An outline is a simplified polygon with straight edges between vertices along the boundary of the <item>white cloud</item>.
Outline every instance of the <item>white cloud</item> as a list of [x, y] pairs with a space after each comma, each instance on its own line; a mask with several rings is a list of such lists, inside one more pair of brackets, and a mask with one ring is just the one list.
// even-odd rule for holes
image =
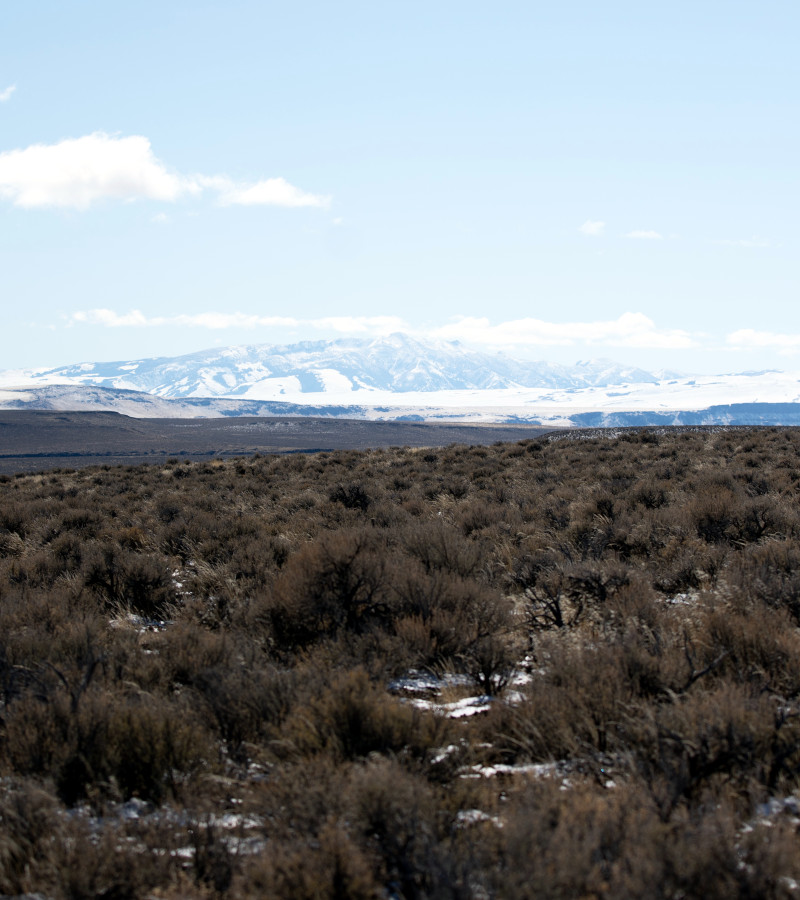
[[599, 236], [603, 234], [605, 229], [606, 223], [603, 221], [598, 221], [588, 220], [580, 226], [578, 230], [585, 235], [590, 236]]
[[290, 317], [274, 317], [232, 313], [210, 312], [203, 313], [148, 317], [138, 310], [133, 310], [122, 315], [110, 309], [98, 308], [89, 310], [72, 312], [67, 318], [68, 324], [85, 324], [109, 327], [143, 327], [178, 326], [201, 327], [217, 330], [232, 328], [251, 328], [260, 326], [295, 327], [299, 321]]
[[331, 200], [330, 196], [315, 195], [301, 190], [280, 177], [263, 180], [249, 185], [237, 185], [231, 182], [228, 187], [221, 190], [219, 200], [224, 205], [270, 205], [294, 208], [301, 207], [329, 207]]
[[626, 237], [634, 239], [653, 240], [658, 240], [662, 239], [662, 235], [656, 231], [648, 230], [635, 230], [626, 234]]
[[417, 328], [397, 316], [334, 316], [303, 319], [283, 316], [265, 316], [241, 313], [210, 312], [147, 317], [139, 309], [121, 314], [109, 309], [100, 308], [74, 312], [66, 317], [68, 325], [94, 325], [108, 327], [195, 327], [216, 330], [235, 328], [252, 329], [260, 327], [285, 328], [307, 328], [346, 335], [384, 335], [396, 332], [404, 332], [423, 337], [456, 340], [492, 348], [517, 348], [533, 346], [611, 346], [632, 348], [683, 349], [698, 346], [697, 336], [683, 330], [671, 329], [658, 329], [651, 319], [640, 313], [625, 313], [616, 319], [590, 322], [551, 322], [530, 318], [519, 319], [493, 324], [486, 318], [466, 317], [440, 327]]
[[627, 312], [616, 319], [590, 322], [551, 322], [530, 318], [518, 319], [492, 325], [487, 318], [464, 318], [436, 330], [436, 336], [449, 340], [460, 340], [476, 344], [513, 347], [536, 345], [542, 346], [601, 345], [636, 348], [681, 349], [697, 346], [696, 338], [690, 332], [674, 329], [658, 329], [650, 318], [640, 313]]
[[726, 342], [736, 349], [774, 349], [783, 354], [791, 354], [800, 351], [800, 334], [779, 333], [749, 329], [741, 329], [727, 335]]
[[67, 139], [53, 145], [34, 145], [0, 154], [0, 194], [18, 206], [28, 208], [55, 206], [83, 209], [102, 199], [126, 200], [141, 197], [164, 201], [175, 201], [180, 195], [199, 190], [190, 180], [170, 172], [153, 154], [148, 139], [141, 136], [117, 137], [98, 132], [78, 139]]
[[223, 330], [233, 328], [253, 329], [259, 327], [277, 327], [296, 328], [302, 326], [345, 334], [386, 334], [410, 329], [408, 324], [398, 317], [388, 316], [353, 316], [327, 317], [301, 320], [293, 317], [279, 316], [264, 316], [240, 313], [209, 312], [147, 317], [139, 309], [121, 314], [109, 309], [99, 308], [74, 312], [66, 317], [69, 325], [85, 324], [116, 328], [121, 327], [156, 327], [173, 326], [206, 328], [212, 330]]
[[184, 175], [171, 171], [153, 154], [149, 140], [142, 136], [121, 137], [98, 132], [76, 139], [66, 139], [51, 145], [37, 145], [0, 153], [0, 196], [23, 208], [66, 207], [84, 210], [98, 201], [147, 199], [171, 203], [183, 196], [210, 190], [218, 193], [220, 202], [226, 205], [272, 205], [284, 207], [328, 207], [332, 198], [305, 192], [279, 177], [248, 184], [239, 184], [225, 176]]
[[146, 317], [138, 310], [131, 311], [130, 313], [121, 315], [109, 309], [94, 309], [86, 311], [77, 311], [71, 314], [68, 318], [70, 324], [78, 323], [83, 324], [103, 325], [108, 327], [141, 326], [148, 324]]
[[16, 89], [16, 84], [9, 86], [0, 92], [0, 102], [4, 102], [8, 101]]

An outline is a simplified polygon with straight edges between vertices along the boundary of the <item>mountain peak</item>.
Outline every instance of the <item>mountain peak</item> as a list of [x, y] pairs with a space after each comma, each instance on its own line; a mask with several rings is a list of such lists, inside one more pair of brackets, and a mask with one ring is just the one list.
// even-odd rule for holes
[[519, 360], [501, 354], [490, 354], [466, 347], [459, 341], [422, 340], [399, 331], [382, 337], [309, 341], [286, 345], [241, 345], [210, 349], [178, 357], [104, 363], [92, 362], [25, 373], [29, 384], [56, 383], [93, 385], [144, 391], [163, 397], [220, 397], [262, 399], [290, 399], [293, 395], [355, 392], [359, 391], [418, 392], [530, 388], [569, 389], [633, 383], [657, 383], [658, 375], [606, 359], [583, 360], [574, 366]]

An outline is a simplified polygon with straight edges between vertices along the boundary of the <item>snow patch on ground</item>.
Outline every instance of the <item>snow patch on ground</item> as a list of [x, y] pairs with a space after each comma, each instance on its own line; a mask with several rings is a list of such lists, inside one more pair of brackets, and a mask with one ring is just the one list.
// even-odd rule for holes
[[[454, 719], [463, 718], [487, 712], [497, 698], [489, 695], [469, 695], [450, 701], [442, 700], [442, 694], [447, 690], [465, 691], [474, 686], [474, 681], [467, 675], [455, 673], [447, 673], [440, 675], [410, 669], [405, 675], [390, 682], [388, 689], [392, 694], [399, 695], [416, 708]], [[523, 694], [512, 690], [503, 695], [504, 702], [513, 704], [523, 702]], [[513, 675], [510, 683], [521, 686], [529, 680], [531, 676], [523, 670]]]
[[465, 827], [482, 823], [487, 822], [492, 824], [499, 828], [503, 828], [503, 823], [498, 816], [491, 816], [485, 812], [476, 808], [465, 810], [459, 811], [456, 816], [456, 827]]
[[504, 776], [527, 775], [536, 778], [553, 777], [560, 774], [560, 769], [564, 763], [554, 762], [546, 763], [518, 764], [473, 765], [464, 770], [464, 774], [474, 774], [484, 778], [493, 778], [497, 776]]
[[165, 620], [151, 619], [133, 613], [129, 613], [115, 617], [109, 621], [109, 626], [113, 628], [129, 628], [135, 630], [140, 634], [158, 632], [164, 631], [171, 623]]
[[420, 709], [428, 710], [440, 715], [446, 716], [453, 719], [461, 718], [487, 712], [491, 706], [494, 698], [485, 695], [468, 697], [455, 701], [443, 703], [418, 698], [408, 701], [414, 706]]

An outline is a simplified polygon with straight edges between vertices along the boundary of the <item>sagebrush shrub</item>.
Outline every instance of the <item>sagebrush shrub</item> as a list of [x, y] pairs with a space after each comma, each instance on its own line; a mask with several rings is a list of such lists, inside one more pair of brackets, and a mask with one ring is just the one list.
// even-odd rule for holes
[[794, 429], [688, 429], [555, 432], [521, 444], [264, 456], [49, 472], [0, 480], [0, 893], [61, 897], [473, 897], [787, 897], [800, 877], [795, 831], [800, 764], [800, 581], [800, 432]]

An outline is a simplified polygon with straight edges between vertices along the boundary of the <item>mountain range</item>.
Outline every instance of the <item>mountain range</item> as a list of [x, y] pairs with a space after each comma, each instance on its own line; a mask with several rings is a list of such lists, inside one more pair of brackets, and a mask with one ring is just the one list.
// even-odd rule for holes
[[49, 369], [30, 369], [0, 373], [3, 383], [93, 385], [142, 391], [164, 398], [213, 397], [260, 399], [280, 399], [287, 395], [376, 391], [396, 393], [533, 388], [576, 389], [632, 383], [655, 384], [678, 373], [650, 372], [603, 359], [580, 362], [573, 366], [519, 360], [500, 354], [487, 354], [464, 347], [460, 342], [424, 342], [400, 333], [377, 339], [344, 339], [280, 345], [245, 345], [203, 351], [183, 356], [108, 362], [86, 362]]
[[159, 418], [225, 416], [330, 416], [344, 418], [536, 423], [559, 425], [732, 424], [800, 424], [800, 374], [768, 371], [695, 377], [671, 371], [648, 371], [604, 359], [579, 362], [572, 366], [520, 360], [500, 354], [483, 353], [454, 342], [421, 341], [400, 333], [372, 340], [344, 339], [283, 345], [249, 345], [213, 349], [182, 356], [111, 362], [85, 362], [61, 367], [0, 371], [0, 408], [107, 410], [137, 417]]

